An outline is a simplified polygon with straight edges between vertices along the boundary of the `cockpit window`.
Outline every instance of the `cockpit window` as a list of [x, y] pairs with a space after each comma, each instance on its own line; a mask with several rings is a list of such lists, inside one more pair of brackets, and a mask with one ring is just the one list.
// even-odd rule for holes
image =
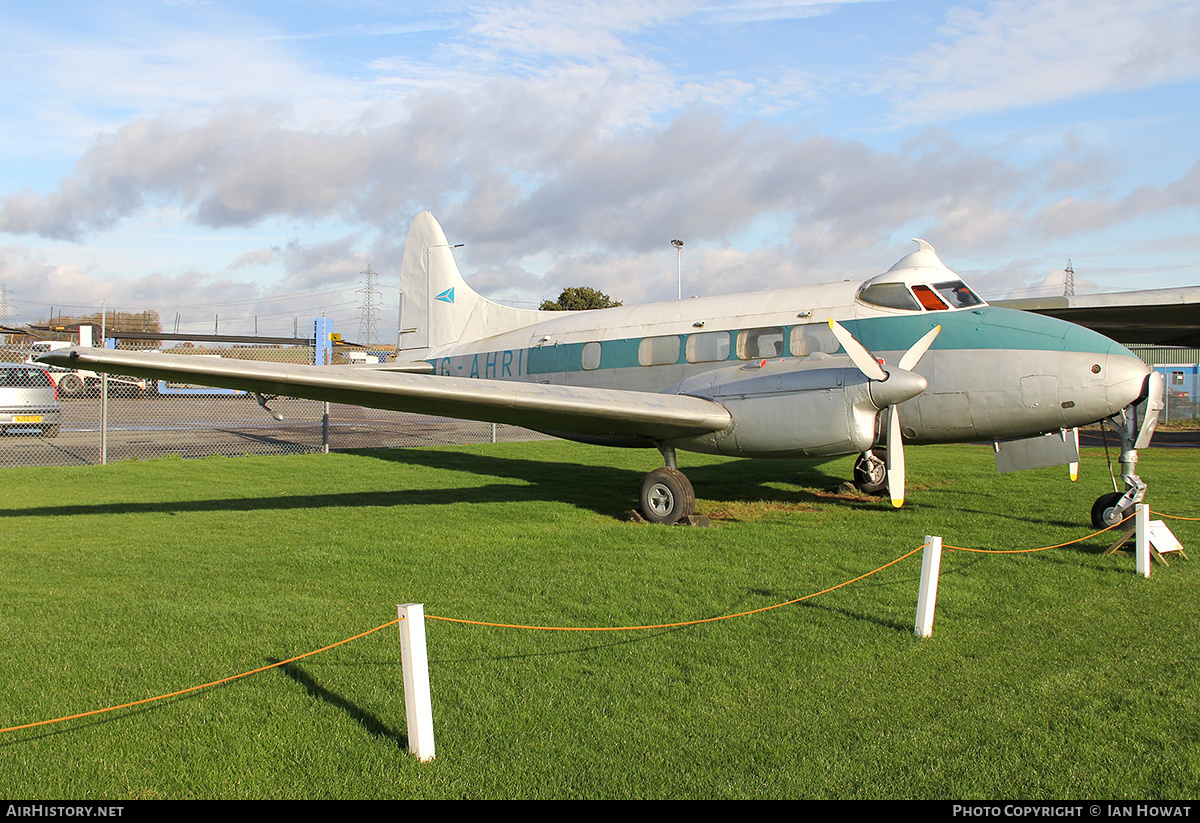
[[919, 310], [920, 306], [904, 284], [898, 283], [876, 283], [868, 286], [860, 291], [859, 298], [867, 303], [887, 308], [910, 310]]
[[946, 310], [948, 307], [929, 286], [923, 285], [914, 285], [912, 288], [913, 292], [924, 308], [928, 311], [937, 311]]
[[962, 280], [937, 283], [933, 284], [935, 288], [952, 308], [964, 308], [982, 304], [983, 302]]

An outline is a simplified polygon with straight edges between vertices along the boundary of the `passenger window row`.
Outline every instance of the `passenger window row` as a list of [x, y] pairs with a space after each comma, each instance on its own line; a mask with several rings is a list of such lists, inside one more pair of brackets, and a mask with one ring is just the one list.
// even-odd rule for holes
[[[722, 362], [731, 359], [731, 351], [735, 353], [734, 359], [745, 360], [770, 359], [788, 354], [799, 357], [819, 352], [832, 353], [838, 351], [839, 345], [827, 325], [822, 323], [791, 327], [764, 327], [732, 331], [703, 332], [686, 335], [667, 335], [643, 338], [638, 344], [638, 363], [643, 366], [672, 365], [681, 363], [681, 352], [686, 363]], [[582, 366], [586, 371], [600, 368], [602, 343], [590, 342], [583, 347]]]

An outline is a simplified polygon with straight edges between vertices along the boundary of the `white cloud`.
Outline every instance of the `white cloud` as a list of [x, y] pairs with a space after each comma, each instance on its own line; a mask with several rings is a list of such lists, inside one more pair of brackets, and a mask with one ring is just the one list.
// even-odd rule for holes
[[[1130, 171], [1130, 155], [1111, 134], [1136, 135], [1110, 111], [1091, 116], [1117, 125], [1102, 139], [1082, 128], [1032, 139], [1019, 128], [985, 144], [947, 126], [850, 139], [892, 112], [902, 123], [915, 124], [1193, 78], [1199, 73], [1195, 9], [1170, 0], [1082, 5], [1068, 0], [1023, 0], [946, 10], [938, 45], [890, 52], [893, 23], [919, 14], [901, 3], [870, 9], [889, 20], [875, 31], [842, 31], [836, 4], [533, 0], [525, 3], [448, 8], [433, 26], [401, 19], [325, 25], [325, 21], [256, 19], [198, 6], [191, 24], [138, 18], [129, 9], [90, 33], [11, 27], [0, 32], [9, 53], [0, 62], [30, 82], [0, 117], [0, 145], [23, 157], [44, 150], [66, 158], [54, 182], [21, 175], [22, 163], [0, 168], [15, 181], [0, 191], [0, 232], [32, 238], [44, 257], [7, 269], [28, 285], [29, 265], [58, 273], [47, 282], [91, 298], [119, 287], [140, 300], [205, 300], [193, 283], [229, 290], [241, 311], [344, 284], [367, 264], [395, 276], [401, 240], [413, 212], [428, 208], [437, 214], [483, 286], [522, 301], [554, 296], [563, 285], [593, 284], [628, 302], [673, 294], [672, 237], [684, 239], [692, 293], [861, 276], [883, 269], [913, 232], [963, 253], [1006, 254], [1009, 247], [1104, 232], [1133, 218], [1192, 215], [1200, 200], [1200, 167], [1193, 151], [1182, 167], [1165, 164], [1152, 184]], [[825, 41], [850, 44], [836, 80], [820, 61], [821, 49], [774, 48], [759, 64], [730, 66], [728, 55], [693, 55], [689, 32], [714, 45], [736, 29], [740, 56], [781, 28], [808, 33], [818, 27]], [[111, 239], [154, 215], [164, 223], [155, 240], [179, 234], [168, 265], [143, 249], [128, 266]], [[861, 106], [862, 122], [839, 133], [804, 123], [812, 101], [822, 111]], [[888, 99], [846, 93], [879, 76], [878, 63], [858, 61], [859, 53], [904, 68], [880, 81]], [[351, 34], [371, 37], [363, 51], [316, 52], [315, 44]], [[238, 237], [217, 259], [203, 238]], [[1037, 281], [1045, 261], [1020, 269], [1024, 283]], [[90, 289], [71, 277], [114, 285]], [[411, 32], [432, 32], [413, 49]]]
[[880, 92], [897, 95], [894, 118], [900, 124], [937, 122], [975, 113], [1013, 109], [1113, 91], [1128, 91], [1200, 78], [1200, 8], [1186, 0], [1017, 0], [989, 3], [981, 10], [966, 6], [951, 8], [939, 33], [942, 40], [904, 61], [904, 68], [886, 78]]

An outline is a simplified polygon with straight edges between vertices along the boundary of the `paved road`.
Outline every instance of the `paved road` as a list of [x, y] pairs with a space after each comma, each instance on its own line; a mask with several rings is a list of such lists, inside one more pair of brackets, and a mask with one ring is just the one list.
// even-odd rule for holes
[[[281, 398], [270, 403], [285, 419], [278, 423], [249, 396], [194, 397], [151, 397], [141, 398], [109, 398], [108, 462], [176, 454], [191, 457], [222, 455], [296, 453], [322, 450], [322, 404], [314, 401]], [[358, 448], [403, 447], [490, 442], [491, 424], [374, 410], [353, 406], [330, 404], [330, 449], [338, 450]], [[100, 463], [100, 402], [98, 397], [62, 400], [63, 413], [62, 434], [54, 439], [10, 433], [0, 436], [0, 465], [74, 465]], [[1200, 447], [1200, 431], [1161, 431], [1155, 434], [1154, 447]], [[515, 441], [543, 437], [517, 427], [497, 426], [498, 440]], [[1081, 446], [1103, 446], [1099, 431], [1081, 431]], [[1119, 442], [1110, 434], [1109, 449], [1119, 449]]]
[[[1200, 447], [1200, 430], [1173, 430], [1167, 431], [1159, 430], [1153, 435], [1151, 447], [1178, 448], [1191, 448]], [[1080, 445], [1086, 447], [1103, 447], [1105, 442], [1100, 430], [1080, 430]], [[1107, 441], [1109, 448], [1119, 451], [1120, 447], [1120, 441], [1113, 432], [1108, 432]]]
[[[249, 396], [178, 397], [110, 398], [108, 411], [107, 462], [176, 454], [189, 457], [322, 451], [322, 404], [311, 400], [279, 399], [269, 404], [285, 418], [277, 422]], [[489, 442], [493, 433], [491, 424], [366, 409], [331, 403], [329, 433], [330, 449], [404, 447]], [[62, 400], [63, 418], [60, 436], [52, 439], [35, 434], [7, 433], [0, 437], [0, 465], [74, 465], [100, 463], [100, 402], [98, 397]], [[513, 426], [497, 426], [496, 438], [505, 442], [544, 437]]]

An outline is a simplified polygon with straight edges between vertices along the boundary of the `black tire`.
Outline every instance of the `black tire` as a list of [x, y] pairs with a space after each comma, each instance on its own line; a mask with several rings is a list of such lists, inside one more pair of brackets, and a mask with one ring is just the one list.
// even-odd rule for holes
[[1122, 520], [1125, 516], [1126, 512], [1116, 507], [1123, 496], [1122, 493], [1115, 492], [1103, 495], [1094, 502], [1091, 512], [1091, 520], [1094, 528], [1103, 529], [1114, 525]]
[[642, 482], [639, 497], [640, 509], [643, 516], [648, 521], [661, 524], [674, 524], [694, 513], [695, 496], [693, 488], [684, 474], [678, 470], [664, 467], [649, 473]]
[[58, 384], [58, 390], [61, 395], [69, 397], [78, 397], [83, 395], [85, 390], [85, 385], [83, 379], [79, 376], [75, 374], [66, 374], [60, 380]]
[[887, 477], [886, 466], [882, 461], [873, 466], [874, 471], [870, 470], [872, 465], [860, 457], [855, 464], [853, 473], [854, 477], [853, 482], [856, 488], [864, 494], [877, 495], [885, 491], [887, 487]]
[[58, 437], [61, 428], [57, 425], [44, 427], [42, 431], [44, 437], [49, 438], [53, 438]]

